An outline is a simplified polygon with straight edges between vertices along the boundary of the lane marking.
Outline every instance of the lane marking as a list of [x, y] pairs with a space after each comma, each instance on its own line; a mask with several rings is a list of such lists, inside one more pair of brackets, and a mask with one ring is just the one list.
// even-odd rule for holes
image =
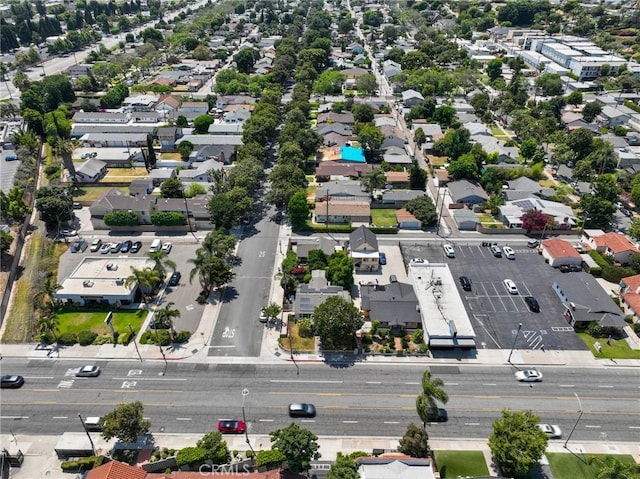
[[418, 385], [421, 383], [417, 382], [406, 382], [403, 384], [408, 385]]
[[589, 428], [601, 428], [601, 426], [597, 425], [587, 425], [584, 427]]
[[447, 386], [456, 386], [460, 384], [458, 383], [453, 383], [445, 382], [444, 385]]
[[66, 416], [53, 416], [52, 419], [68, 419], [68, 417]]
[[479, 423], [476, 422], [472, 423], [463, 423], [467, 426], [478, 426], [481, 424]]
[[304, 419], [300, 422], [307, 423], [315, 423], [316, 421], [312, 419]]
[[398, 421], [385, 421], [382, 423], [387, 424], [400, 424], [400, 422]]
[[0, 416], [0, 419], [29, 419], [29, 417], [27, 416]]
[[193, 418], [181, 417], [175, 417], [176, 421], [191, 421], [192, 419]]
[[274, 419], [259, 419], [259, 422], [274, 422]]
[[347, 424], [355, 424], [359, 422], [355, 420], [354, 420], [343, 420], [342, 423]]
[[237, 346], [233, 345], [210, 345], [207, 347], [212, 348], [234, 348]]
[[[187, 379], [185, 378], [171, 378], [151, 377], [147, 377], [145, 378], [136, 376], [136, 381], [132, 381], [132, 382], [148, 380], [159, 381], [187, 381]], [[113, 380], [115, 380], [130, 381], [132, 377], [114, 377]]]
[[640, 429], [640, 426], [629, 426], [630, 429]]
[[495, 383], [487, 383], [483, 384], [483, 386], [497, 386], [497, 384]]
[[558, 387], [571, 388], [576, 387], [573, 385], [561, 385]]
[[366, 382], [366, 384], [382, 384], [382, 382], [378, 381], [368, 381], [370, 382]]
[[269, 382], [276, 383], [299, 383], [322, 384], [343, 384], [343, 381], [323, 380], [301, 380], [279, 379], [273, 379]]
[[612, 388], [615, 386], [609, 385], [600, 385], [597, 387], [602, 388]]

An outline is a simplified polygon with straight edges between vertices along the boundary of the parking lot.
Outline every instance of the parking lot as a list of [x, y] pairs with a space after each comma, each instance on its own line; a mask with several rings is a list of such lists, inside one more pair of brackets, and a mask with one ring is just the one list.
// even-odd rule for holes
[[[417, 245], [402, 245], [405, 262], [418, 257], [433, 262], [444, 262], [448, 264], [454, 277], [467, 276], [472, 282], [471, 291], [463, 291], [459, 283], [458, 289], [476, 334], [477, 348], [492, 348], [511, 349], [521, 322], [522, 327], [515, 346], [519, 349], [576, 350], [587, 348], [563, 319], [564, 308], [551, 287], [556, 276], [569, 273], [562, 273], [546, 264], [542, 256], [534, 249], [513, 246], [515, 260], [494, 257], [489, 248], [477, 245], [454, 245], [455, 258], [446, 258], [441, 244]], [[539, 301], [540, 313], [531, 312], [524, 300], [525, 296], [533, 296]], [[518, 288], [518, 294], [509, 294], [502, 282], [510, 278]], [[498, 243], [502, 247], [509, 243]]]
[[[201, 289], [197, 277], [189, 284], [189, 274], [193, 266], [186, 261], [195, 256], [195, 250], [201, 245], [193, 243], [193, 239], [188, 243], [184, 236], [180, 235], [174, 240], [170, 237], [163, 238], [163, 242], [167, 241], [171, 242], [173, 246], [168, 256], [169, 259], [176, 263], [176, 270], [181, 273], [182, 277], [178, 286], [169, 286], [165, 283], [166, 287], [158, 305], [159, 309], [163, 307], [169, 302], [174, 302], [172, 308], [180, 310], [181, 316], [174, 321], [175, 330], [187, 330], [193, 333], [197, 328], [205, 306], [195, 302]], [[103, 255], [98, 252], [91, 252], [89, 247], [83, 252], [72, 253], [70, 249], [62, 255], [58, 272], [58, 282], [60, 283], [77, 268], [83, 258], [87, 256], [106, 258], [111, 257], [116, 258], [136, 257], [141, 258], [147, 255], [153, 238], [131, 236], [114, 236], [107, 239], [103, 237], [103, 242], [121, 242], [129, 239], [134, 241], [139, 240], [144, 244], [138, 253], [107, 253]], [[95, 237], [91, 236], [83, 237], [90, 245]], [[172, 269], [167, 267], [166, 283], [168, 282]], [[68, 238], [70, 243], [76, 239]]]

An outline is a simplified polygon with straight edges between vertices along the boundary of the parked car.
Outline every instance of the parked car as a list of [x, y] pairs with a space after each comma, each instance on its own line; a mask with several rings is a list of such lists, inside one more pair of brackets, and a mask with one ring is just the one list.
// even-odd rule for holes
[[79, 202], [73, 202], [73, 208], [76, 209], [82, 209], [83, 207], [81, 203]]
[[82, 239], [76, 239], [72, 244], [70, 248], [72, 253], [84, 252], [87, 248], [87, 244], [86, 240]]
[[132, 247], [133, 243], [131, 242], [133, 241], [127, 240], [123, 242], [120, 248], [120, 252], [125, 253], [129, 252]]
[[538, 424], [538, 427], [546, 434], [552, 439], [560, 439], [562, 436], [562, 432], [559, 426], [555, 425], [543, 424]]
[[516, 379], [521, 382], [541, 382], [543, 378], [542, 373], [536, 370], [523, 370], [515, 372]]
[[130, 251], [132, 253], [137, 253], [142, 247], [142, 243], [139, 241], [137, 241], [133, 243], [131, 248]]
[[499, 258], [503, 257], [502, 256], [502, 251], [499, 246], [495, 245], [492, 245], [490, 249], [490, 250], [494, 257]]
[[0, 380], [0, 386], [2, 389], [9, 388], [20, 388], [24, 383], [24, 378], [19, 375], [3, 375]]
[[169, 280], [169, 285], [172, 286], [178, 286], [180, 282], [181, 277], [181, 273], [177, 271], [173, 272]]
[[101, 248], [102, 244], [102, 240], [100, 239], [94, 239], [96, 240], [92, 241], [90, 249], [91, 252], [98, 252]]
[[111, 243], [104, 243], [100, 248], [99, 252], [102, 254], [106, 254], [110, 252], [111, 248]]
[[567, 273], [571, 271], [571, 266], [566, 264], [562, 264], [564, 265], [560, 265], [559, 268], [560, 272], [565, 273]]
[[316, 416], [316, 410], [314, 404], [302, 403], [291, 403], [288, 408], [289, 416], [292, 417], [299, 417], [312, 418]]
[[505, 288], [509, 294], [515, 295], [519, 294], [519, 292], [517, 287], [513, 281], [509, 279], [506, 279], [502, 281], [505, 287]]
[[89, 365], [79, 368], [75, 375], [77, 377], [95, 377], [99, 376], [101, 371], [99, 366]]
[[387, 263], [386, 254], [382, 252], [380, 252], [379, 255], [379, 261], [380, 265], [386, 265]]
[[162, 244], [161, 250], [166, 253], [169, 254], [172, 248], [172, 243], [168, 242], [166, 242]]
[[70, 237], [75, 236], [77, 235], [77, 231], [75, 229], [69, 228], [62, 228], [60, 231], [60, 235], [66, 237]]
[[459, 279], [461, 285], [463, 290], [466, 291], [471, 291], [472, 288], [470, 279], [466, 276], [460, 276]]
[[535, 297], [531, 296], [527, 296], [523, 299], [527, 305], [532, 312], [540, 312], [540, 309], [539, 304]]
[[449, 244], [445, 244], [442, 246], [446, 257], [451, 258], [455, 258], [455, 252], [454, 248], [450, 245]]
[[111, 247], [110, 252], [113, 253], [119, 253], [122, 246], [122, 243], [118, 242], [114, 243], [111, 243]]
[[226, 420], [219, 420], [217, 424], [217, 430], [222, 433], [231, 433], [240, 434], [244, 433], [246, 429], [246, 425], [244, 421], [240, 420], [230, 420], [224, 419]]
[[515, 254], [513, 249], [508, 246], [504, 246], [503, 249], [504, 256], [508, 259], [513, 260], [515, 260]]

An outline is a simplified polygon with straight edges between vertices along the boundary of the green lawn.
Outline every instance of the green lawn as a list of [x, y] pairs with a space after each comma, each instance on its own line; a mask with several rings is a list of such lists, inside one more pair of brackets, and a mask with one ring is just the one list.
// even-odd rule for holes
[[588, 479], [595, 479], [599, 468], [593, 459], [598, 459], [603, 460], [608, 457], [614, 457], [624, 463], [634, 463], [635, 461], [631, 455], [597, 455], [591, 454], [583, 455], [581, 454], [575, 455], [567, 453], [546, 453], [551, 471], [555, 479], [573, 479], [577, 478]]
[[[640, 350], [634, 350], [630, 348], [627, 342], [623, 339], [615, 340], [611, 340], [608, 346], [606, 338], [594, 338], [586, 333], [578, 333], [578, 335], [589, 348], [594, 356], [598, 358], [613, 359], [640, 359]], [[601, 346], [601, 352], [598, 352], [594, 346], [594, 342], [599, 342]]]
[[[94, 202], [108, 190], [109, 190], [113, 187], [105, 186], [94, 186], [90, 187], [82, 186], [83, 187], [78, 187], [73, 191], [74, 200], [78, 201], [89, 202]], [[128, 194], [128, 187], [119, 187], [115, 188], [127, 194]]]
[[434, 451], [437, 466], [443, 479], [455, 479], [460, 477], [489, 476], [489, 471], [483, 453], [480, 451]]
[[[72, 333], [76, 333], [83, 330], [90, 330], [98, 334], [108, 334], [111, 332], [108, 326], [103, 322], [110, 310], [92, 310], [86, 311], [64, 310], [56, 315], [59, 320], [59, 334]], [[113, 312], [112, 323], [116, 331], [121, 334], [129, 332], [128, 324], [131, 324], [134, 330], [139, 330], [147, 314], [147, 310], [132, 310], [122, 311]]]
[[397, 225], [396, 216], [396, 209], [372, 209], [371, 212], [373, 225], [380, 227], [394, 227]]

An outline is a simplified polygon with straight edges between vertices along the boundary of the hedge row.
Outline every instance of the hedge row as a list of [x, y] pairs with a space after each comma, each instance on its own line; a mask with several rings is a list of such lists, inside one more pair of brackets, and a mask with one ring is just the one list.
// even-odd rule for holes
[[590, 257], [595, 261], [599, 268], [591, 268], [590, 273], [595, 277], [601, 277], [610, 282], [619, 283], [621, 279], [636, 274], [635, 270], [631, 268], [613, 265], [609, 259], [595, 250], [590, 250], [589, 253]]
[[[41, 342], [48, 344], [57, 343], [60, 345], [69, 346], [79, 344], [83, 346], [91, 345], [114, 344], [113, 334], [104, 334], [100, 335], [90, 330], [83, 330], [76, 333], [65, 333], [55, 337], [50, 334], [44, 334], [40, 336]], [[132, 340], [136, 333], [128, 331], [123, 333], [117, 333], [117, 344], [127, 345]]]
[[70, 473], [76, 473], [88, 471], [105, 463], [105, 456], [89, 456], [91, 457], [80, 458], [68, 461], [63, 461], [61, 464], [62, 471]]

